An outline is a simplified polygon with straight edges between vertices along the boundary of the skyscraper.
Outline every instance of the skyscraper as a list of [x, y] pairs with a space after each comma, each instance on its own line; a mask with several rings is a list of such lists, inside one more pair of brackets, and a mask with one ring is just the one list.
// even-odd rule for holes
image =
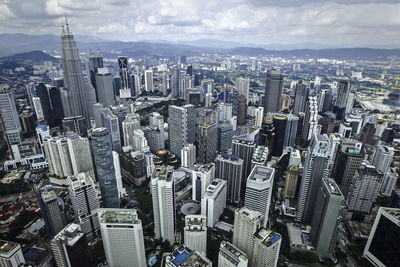
[[272, 68], [267, 71], [265, 90], [264, 101], [264, 114], [267, 114], [269, 112], [279, 112], [281, 108], [281, 93], [283, 85], [283, 75], [281, 70], [276, 68]]
[[257, 165], [261, 166], [265, 166], [267, 162], [269, 154], [269, 151], [267, 147], [263, 146], [257, 146], [253, 154], [251, 161], [251, 170]]
[[181, 153], [181, 166], [183, 167], [190, 168], [196, 161], [196, 146], [192, 144], [187, 144], [182, 148]]
[[304, 169], [298, 196], [297, 211], [297, 215], [296, 219], [297, 221], [309, 223], [311, 221], [312, 213], [314, 209], [317, 192], [321, 185], [321, 178], [327, 178], [329, 173], [329, 167], [330, 145], [329, 138], [325, 135], [320, 135], [314, 134], [310, 145], [308, 149], [306, 158], [304, 164]]
[[39, 204], [43, 218], [45, 222], [46, 230], [50, 236], [54, 236], [64, 228], [66, 224], [65, 215], [62, 206], [63, 204], [54, 191], [50, 188], [45, 187], [39, 190], [38, 195], [39, 193]]
[[251, 162], [256, 146], [255, 142], [247, 140], [238, 139], [234, 139], [232, 142], [232, 155], [233, 155], [243, 160], [243, 169], [242, 178], [243, 186], [245, 185], [246, 181], [246, 180], [252, 169], [251, 168]]
[[123, 145], [126, 146], [133, 145], [133, 141], [134, 131], [140, 129], [140, 118], [139, 114], [131, 113], [127, 115], [125, 119], [122, 123], [123, 139]]
[[250, 81], [250, 79], [249, 78], [237, 77], [235, 81], [235, 89], [245, 96], [247, 101], [248, 101], [249, 97]]
[[238, 248], [232, 244], [226, 241], [222, 241], [220, 244], [220, 247], [218, 259], [218, 267], [247, 267], [249, 262], [247, 255], [242, 251]]
[[296, 115], [297, 114], [301, 112], [305, 112], [306, 100], [307, 102], [308, 96], [308, 92], [307, 85], [302, 82], [300, 79], [296, 84], [294, 88], [294, 101], [292, 111], [292, 113]]
[[92, 85], [95, 89], [97, 98], [96, 99], [98, 103], [99, 101], [98, 96], [98, 92], [96, 80], [96, 75], [98, 71], [99, 68], [103, 68], [104, 66], [103, 62], [103, 58], [101, 54], [97, 53], [91, 53], [88, 58], [88, 62], [89, 74], [90, 81]]
[[22, 130], [19, 119], [13, 94], [7, 85], [0, 85], [0, 113], [3, 127], [5, 135], [6, 135], [9, 146], [21, 143], [22, 134]]
[[64, 117], [61, 122], [63, 131], [66, 132], [71, 131], [76, 133], [80, 135], [80, 136], [87, 137], [87, 130], [86, 123], [87, 123], [86, 119], [82, 116], [74, 116], [72, 117]]
[[334, 179], [330, 178], [323, 178], [319, 191], [317, 194], [316, 202], [311, 223], [311, 239], [315, 247], [318, 254], [321, 258], [325, 257], [334, 258], [335, 251], [339, 229], [341, 205], [344, 203], [344, 198], [339, 188]]
[[273, 184], [275, 170], [269, 167], [256, 165], [251, 172], [247, 179], [245, 197], [245, 201], [244, 206], [249, 209], [257, 211], [263, 214], [263, 226], [266, 227], [268, 223]]
[[299, 166], [294, 164], [289, 166], [286, 177], [285, 182], [284, 197], [287, 198], [292, 199], [296, 197], [297, 189], [299, 174]]
[[198, 152], [197, 162], [202, 163], [210, 163], [214, 161], [217, 153], [218, 137], [218, 126], [214, 123], [211, 124], [205, 123], [198, 125], [198, 132], [197, 139], [198, 148], [197, 152]]
[[192, 144], [195, 142], [196, 126], [196, 119], [195, 110], [193, 105], [189, 104], [181, 107], [175, 106], [173, 105], [169, 106], [169, 116], [168, 121], [169, 127], [170, 149], [171, 153], [180, 158], [180, 153], [182, 148], [187, 144]]
[[384, 175], [383, 181], [381, 189], [381, 193], [386, 196], [391, 196], [393, 191], [396, 189], [397, 183], [399, 176], [397, 172], [396, 168], [390, 168]]
[[145, 90], [149, 92], [152, 92], [154, 90], [153, 83], [153, 70], [146, 70], [144, 75], [145, 77]]
[[344, 119], [344, 117], [346, 109], [350, 92], [350, 84], [349, 80], [345, 79], [340, 79], [337, 86], [338, 93], [335, 104], [336, 114], [336, 118], [340, 120]]
[[360, 167], [356, 172], [348, 195], [347, 202], [348, 210], [353, 211], [368, 213], [370, 212], [373, 204], [378, 196], [379, 195], [383, 180], [383, 174], [373, 166], [363, 162]]
[[227, 181], [220, 179], [214, 179], [208, 186], [202, 197], [201, 202], [201, 214], [207, 218], [207, 226], [212, 228], [217, 221], [224, 210], [226, 206], [227, 194]]
[[56, 87], [52, 87], [49, 85], [43, 83], [39, 83], [36, 89], [36, 93], [40, 100], [41, 105], [43, 112], [44, 117], [48, 125], [52, 127], [56, 126], [60, 126], [62, 118], [64, 118], [64, 114], [62, 102], [60, 94], [60, 89]]
[[237, 204], [240, 202], [241, 196], [240, 198], [241, 193], [243, 172], [243, 164], [244, 166], [243, 160], [239, 158], [232, 155], [226, 154], [222, 154], [217, 156], [216, 161], [216, 168], [215, 177], [222, 179], [227, 181], [227, 199], [228, 203]]
[[90, 240], [97, 236], [99, 228], [97, 213], [97, 209], [100, 208], [100, 204], [95, 187], [95, 185], [92, 179], [84, 173], [80, 173], [73, 176], [69, 176], [68, 179], [69, 186], [68, 188], [69, 196], [71, 200], [72, 206], [75, 212], [76, 221], [80, 226], [82, 232], [87, 235], [88, 239]]
[[173, 176], [172, 178], [173, 171], [173, 167], [169, 166], [158, 166], [155, 170], [153, 175], [151, 179], [151, 191], [153, 204], [154, 224], [155, 239], [161, 239], [165, 241], [169, 241], [172, 245], [175, 241], [175, 194]]
[[237, 120], [238, 125], [245, 125], [246, 123], [247, 107], [247, 103], [246, 97], [242, 94], [240, 94], [238, 100], [238, 122]]
[[109, 108], [102, 108], [101, 110], [102, 124], [105, 129], [106, 127], [111, 138], [112, 150], [118, 152], [120, 152], [122, 146], [119, 125], [119, 121], [118, 117], [114, 114], [112, 112]]
[[107, 68], [99, 68], [97, 71], [95, 76], [97, 92], [97, 102], [100, 103], [106, 107], [108, 107], [115, 104], [115, 98], [113, 88], [113, 80], [112, 75], [108, 70]]
[[121, 88], [118, 89], [128, 89], [129, 87], [128, 81], [129, 77], [128, 62], [128, 57], [126, 56], [119, 56], [118, 59], [118, 63], [121, 80]]
[[0, 262], [1, 266], [4, 266], [11, 267], [24, 265], [25, 261], [20, 244], [4, 240], [0, 240]]
[[54, 257], [57, 266], [67, 267], [82, 266], [91, 266], [92, 264], [88, 256], [89, 252], [88, 246], [88, 242], [84, 233], [80, 231], [80, 226], [76, 224], [72, 223], [63, 228], [52, 240], [50, 244]]
[[120, 204], [118, 194], [117, 182], [116, 180], [113, 160], [110, 134], [106, 128], [97, 128], [92, 131], [92, 147], [94, 159], [95, 166], [97, 175], [97, 180], [99, 181], [102, 197], [103, 202], [103, 206], [109, 208], [119, 208]]
[[101, 232], [107, 262], [110, 267], [131, 266], [146, 266], [146, 255], [145, 251], [143, 230], [142, 223], [138, 216], [136, 209], [99, 209], [98, 213]]
[[170, 254], [166, 256], [165, 261], [165, 266], [168, 267], [183, 267], [188, 266], [210, 267], [212, 266], [212, 262], [202, 254], [199, 252], [193, 250], [184, 245], [182, 245], [177, 248]]
[[378, 145], [375, 152], [373, 163], [377, 170], [383, 173], [386, 173], [389, 169], [392, 163], [394, 155], [394, 148], [388, 146]]
[[171, 85], [172, 93], [173, 97], [178, 97], [179, 91], [180, 72], [180, 70], [179, 66], [174, 66], [172, 69]]
[[89, 91], [85, 83], [81, 67], [78, 50], [76, 46], [76, 43], [67, 23], [65, 28], [62, 28], [61, 41], [61, 50], [64, 79], [64, 87], [67, 98], [63, 101], [64, 114], [66, 117], [77, 116], [83, 116], [86, 120], [86, 124], [89, 125], [90, 121], [90, 114], [88, 104], [88, 97]]
[[280, 248], [282, 241], [282, 237], [280, 234], [264, 228], [260, 228], [256, 233], [254, 233], [253, 239], [254, 245], [252, 253], [251, 262], [251, 266], [256, 267], [276, 267], [278, 263]]
[[194, 200], [201, 201], [201, 198], [211, 181], [213, 181], [215, 177], [215, 167], [214, 163], [208, 163], [210, 164], [194, 165], [192, 168], [192, 199]]
[[184, 243], [187, 247], [191, 249], [199, 252], [206, 256], [207, 248], [207, 220], [206, 216], [198, 215], [188, 215], [185, 216], [184, 239]]
[[245, 207], [235, 210], [234, 228], [233, 237], [233, 245], [234, 245], [247, 254], [248, 258], [251, 259], [253, 255], [254, 243], [253, 235], [261, 228], [263, 216], [260, 212], [251, 210]]
[[306, 111], [304, 117], [302, 128], [302, 132], [301, 136], [303, 140], [310, 140], [314, 134], [318, 134], [318, 105], [317, 98], [315, 97], [309, 97], [307, 102], [306, 105]]
[[375, 266], [400, 266], [400, 249], [398, 245], [398, 241], [400, 238], [400, 209], [380, 207], [371, 230], [368, 240], [363, 253], [363, 256], [371, 262]]

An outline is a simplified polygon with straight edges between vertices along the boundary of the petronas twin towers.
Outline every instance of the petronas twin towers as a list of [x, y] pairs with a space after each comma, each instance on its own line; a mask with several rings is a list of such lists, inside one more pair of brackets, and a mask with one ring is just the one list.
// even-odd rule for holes
[[90, 118], [93, 117], [93, 105], [96, 101], [95, 90], [87, 80], [85, 80], [80, 64], [79, 53], [75, 41], [67, 23], [62, 27], [61, 42], [62, 61], [64, 74], [64, 89], [62, 92], [62, 100], [65, 117], [72, 117], [81, 116], [86, 119], [86, 125], [90, 127]]

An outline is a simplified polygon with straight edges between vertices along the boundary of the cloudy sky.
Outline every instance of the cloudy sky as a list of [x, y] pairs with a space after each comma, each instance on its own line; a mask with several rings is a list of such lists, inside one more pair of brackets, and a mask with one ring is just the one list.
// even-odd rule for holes
[[88, 34], [110, 39], [129, 41], [140, 40], [166, 40], [173, 41], [207, 39], [214, 39], [259, 44], [282, 44], [315, 43], [326, 46], [341, 47], [367, 46], [372, 47], [400, 47], [400, 0], [271, 0], [0, 0], [0, 33], [18, 33], [41, 34], [48, 33], [59, 34], [64, 14], [68, 15], [73, 34]]

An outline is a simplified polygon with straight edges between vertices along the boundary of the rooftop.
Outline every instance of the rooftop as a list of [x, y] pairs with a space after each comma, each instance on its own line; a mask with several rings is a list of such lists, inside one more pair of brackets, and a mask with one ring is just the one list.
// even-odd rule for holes
[[334, 179], [330, 178], [324, 178], [323, 180], [326, 185], [327, 188], [332, 195], [342, 196], [340, 189]]
[[244, 261], [248, 260], [247, 255], [242, 251], [238, 248], [232, 244], [228, 242], [224, 241], [223, 240], [220, 244], [221, 249], [224, 249], [228, 251], [232, 254], [237, 258], [241, 258]]
[[115, 208], [117, 209], [109, 208], [100, 208], [102, 209], [98, 209], [98, 214], [100, 223], [115, 224], [137, 224], [142, 222], [138, 219], [137, 213], [135, 209], [121, 209]]
[[261, 228], [253, 235], [260, 240], [261, 240], [262, 244], [263, 244], [268, 247], [272, 245], [278, 241], [281, 240], [281, 235], [270, 230], [268, 230], [264, 228]]
[[170, 257], [171, 264], [172, 262], [175, 266], [186, 267], [204, 267], [211, 266], [211, 262], [207, 258], [183, 245], [181, 245], [181, 246], [174, 250], [169, 257]]
[[249, 180], [253, 180], [259, 182], [267, 181], [274, 177], [273, 176], [275, 171], [273, 168], [271, 168], [264, 166], [256, 165], [251, 172], [248, 178]]
[[11, 242], [4, 240], [0, 240], [0, 254], [7, 254], [14, 250], [15, 249], [19, 246], [19, 244]]

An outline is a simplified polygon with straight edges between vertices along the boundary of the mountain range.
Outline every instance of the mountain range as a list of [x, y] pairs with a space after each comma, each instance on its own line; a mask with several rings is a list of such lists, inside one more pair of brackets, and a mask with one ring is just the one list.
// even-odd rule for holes
[[[311, 49], [286, 49], [290, 46], [280, 46], [278, 50], [276, 45], [264, 46], [216, 40], [211, 40], [205, 39], [193, 41], [172, 42], [161, 40], [150, 40], [135, 42], [127, 42], [107, 40], [96, 37], [83, 35], [76, 35], [75, 38], [80, 52], [100, 51], [106, 57], [110, 57], [114, 58], [120, 55], [132, 57], [157, 55], [158, 56], [177, 56], [181, 55], [194, 56], [204, 54], [218, 54], [233, 55], [256, 56], [275, 56], [286, 57], [319, 58], [354, 59], [377, 60], [385, 60], [400, 57], [400, 49], [355, 48], [331, 48], [315, 49], [319, 46], [315, 44], [295, 44], [289, 47], [308, 47]], [[38, 50], [43, 51], [51, 55], [59, 55], [60, 47], [60, 37], [55, 35], [0, 34], [0, 57], [5, 57], [21, 53]]]

